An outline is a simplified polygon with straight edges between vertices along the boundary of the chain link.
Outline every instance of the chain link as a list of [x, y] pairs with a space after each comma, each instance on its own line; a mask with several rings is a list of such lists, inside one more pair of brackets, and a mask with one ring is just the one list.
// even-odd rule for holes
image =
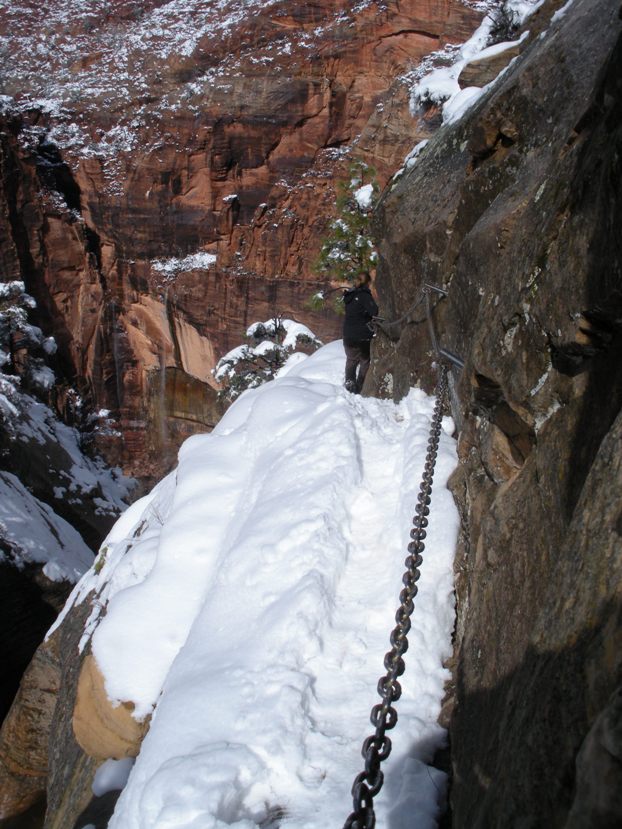
[[429, 435], [427, 453], [410, 535], [412, 539], [408, 546], [408, 556], [405, 561], [406, 570], [402, 579], [404, 587], [399, 596], [401, 604], [396, 613], [396, 626], [390, 634], [391, 648], [383, 658], [386, 674], [379, 679], [377, 688], [381, 701], [372, 708], [370, 720], [376, 731], [363, 742], [362, 755], [365, 761], [365, 770], [356, 776], [352, 788], [353, 810], [344, 825], [344, 829], [374, 829], [376, 823], [373, 799], [381, 790], [383, 783], [383, 774], [380, 768], [381, 762], [387, 759], [391, 751], [391, 740], [385, 733], [395, 727], [398, 716], [393, 704], [400, 698], [402, 691], [398, 679], [405, 671], [404, 655], [408, 649], [408, 634], [411, 628], [410, 618], [414, 609], [414, 599], [418, 590], [416, 583], [419, 579], [427, 527], [434, 471], [440, 438], [444, 402], [447, 391], [447, 365], [441, 365], [436, 392], [436, 401]]

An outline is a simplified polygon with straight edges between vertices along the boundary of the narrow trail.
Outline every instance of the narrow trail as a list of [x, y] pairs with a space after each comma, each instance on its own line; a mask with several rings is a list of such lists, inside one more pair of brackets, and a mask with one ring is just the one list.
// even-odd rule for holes
[[337, 608], [336, 627], [350, 627], [354, 637], [358, 629], [373, 627], [378, 608], [377, 602], [373, 601], [374, 593], [380, 598], [386, 582], [386, 556], [400, 555], [399, 508], [399, 492], [401, 487], [404, 423], [395, 419], [398, 411], [393, 405], [382, 405], [379, 401], [354, 398], [351, 404], [353, 426], [355, 430], [361, 481], [349, 496], [348, 511], [349, 521], [346, 533], [348, 545], [347, 561], [336, 592], [335, 601]]
[[[323, 737], [330, 736], [338, 741], [343, 732], [343, 699], [352, 701], [349, 715], [352, 733], [357, 732], [359, 737], [343, 751], [323, 786], [349, 799], [349, 779], [347, 791], [343, 791], [344, 761], [353, 775], [361, 770], [360, 744], [370, 731], [369, 714], [371, 706], [377, 702], [376, 683], [383, 670], [383, 657], [389, 646], [389, 634], [394, 624], [407, 541], [416, 484], [420, 475], [419, 468], [413, 475], [413, 467], [422, 466], [423, 450], [414, 462], [404, 462], [409, 455], [408, 445], [425, 448], [430, 421], [423, 402], [423, 411], [411, 411], [407, 403], [397, 406], [387, 401], [345, 395], [355, 435], [360, 480], [349, 495], [346, 562], [335, 591], [335, 612], [328, 630], [324, 634], [324, 646], [319, 660], [311, 713]], [[380, 826], [412, 826], [408, 812], [412, 803], [390, 814], [404, 787], [404, 768], [409, 768], [411, 778], [420, 775], [423, 764], [414, 759], [406, 721], [401, 723], [397, 737], [393, 734], [394, 754], [386, 765], [387, 780], [384, 793], [376, 807]], [[420, 732], [436, 729], [435, 717], [428, 714], [429, 699], [418, 700], [413, 690], [417, 684], [407, 675], [404, 679], [406, 709], [411, 720], [415, 712]], [[442, 774], [428, 774], [423, 787], [431, 801], [445, 792]], [[318, 757], [326, 754], [325, 745], [320, 745], [316, 734], [308, 733], [306, 743], [316, 743]], [[427, 660], [425, 652], [418, 657], [419, 666]], [[435, 825], [434, 821], [417, 824], [422, 827]], [[302, 825], [310, 828], [319, 825], [311, 821]], [[421, 642], [416, 640], [412, 651], [420, 647]], [[409, 516], [404, 527], [404, 510]], [[308, 758], [314, 762], [312, 749]]]
[[[94, 653], [118, 699], [132, 700], [141, 711], [156, 706], [150, 728], [110, 824], [110, 829], [255, 829], [259, 826], [287, 829], [339, 829], [351, 809], [350, 786], [361, 765], [360, 747], [370, 729], [369, 716], [394, 620], [416, 493], [425, 455], [432, 400], [416, 389], [400, 404], [348, 395], [342, 387], [343, 351], [340, 342], [325, 347], [284, 376], [239, 399], [211, 435], [195, 437], [182, 448], [177, 474], [128, 516], [115, 534], [103, 570], [84, 579], [79, 595], [94, 590], [107, 598], [106, 612], [93, 637]], [[450, 651], [453, 619], [452, 562], [457, 526], [456, 510], [444, 484], [455, 463], [454, 442], [443, 434], [426, 559], [416, 606], [416, 633], [407, 662], [393, 751], [385, 766], [386, 784], [376, 806], [381, 829], [434, 829], [443, 776], [426, 765], [444, 735], [437, 722], [447, 672], [441, 664]], [[140, 571], [140, 546], [127, 548], [135, 525], [146, 520], [145, 537], [158, 514], [164, 522], [154, 539], [152, 570]], [[162, 573], [169, 580], [167, 613], [161, 613]], [[179, 560], [185, 567], [175, 585]], [[144, 615], [134, 614], [137, 598]]]

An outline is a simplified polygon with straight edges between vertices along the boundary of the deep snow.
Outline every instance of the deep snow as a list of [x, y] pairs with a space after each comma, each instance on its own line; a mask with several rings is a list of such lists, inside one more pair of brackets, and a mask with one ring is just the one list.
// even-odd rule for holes
[[[242, 394], [211, 434], [190, 438], [181, 449], [178, 468], [122, 516], [105, 543], [98, 563], [76, 588], [68, 606], [94, 591], [98, 594], [82, 645], [89, 635], [111, 699], [135, 702], [137, 717], [154, 712], [149, 731], [109, 825], [111, 829], [203, 829], [281, 826], [288, 829], [324, 829], [341, 826], [351, 809], [350, 784], [362, 767], [361, 742], [370, 733], [369, 714], [394, 620], [415, 501], [424, 460], [433, 400], [415, 388], [401, 404], [349, 395], [342, 387], [343, 349], [338, 341], [284, 367], [278, 379]], [[386, 829], [435, 827], [445, 775], [426, 765], [445, 736], [437, 721], [447, 672], [442, 663], [449, 656], [454, 612], [452, 561], [459, 517], [445, 483], [456, 462], [454, 440], [442, 434], [429, 529], [410, 642], [393, 752], [385, 766], [386, 784], [377, 801], [378, 824]]]

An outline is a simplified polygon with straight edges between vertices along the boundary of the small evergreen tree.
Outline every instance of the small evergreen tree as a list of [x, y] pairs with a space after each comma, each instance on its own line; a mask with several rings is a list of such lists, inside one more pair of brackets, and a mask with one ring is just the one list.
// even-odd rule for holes
[[[377, 256], [371, 233], [371, 214], [380, 189], [375, 180], [375, 171], [361, 160], [350, 164], [348, 179], [339, 183], [336, 203], [337, 217], [329, 223], [329, 231], [322, 245], [315, 269], [317, 273], [340, 282], [352, 282], [359, 272], [368, 271], [374, 267]], [[309, 305], [316, 310], [324, 306], [328, 292], [320, 292], [311, 298]], [[342, 304], [340, 297], [337, 304], [337, 311]]]
[[269, 320], [251, 324], [246, 333], [248, 342], [233, 349], [221, 358], [213, 371], [214, 377], [223, 387], [220, 393], [225, 400], [232, 402], [244, 391], [249, 388], [254, 388], [274, 378], [290, 356], [295, 353], [308, 353], [315, 350], [322, 344], [312, 331], [302, 324], [278, 315]]
[[54, 384], [54, 372], [46, 365], [46, 356], [52, 355], [56, 350], [56, 344], [52, 337], [45, 338], [40, 328], [29, 323], [29, 311], [36, 307], [36, 301], [26, 292], [24, 283], [20, 281], [0, 282], [0, 372], [15, 379], [25, 380], [28, 386], [41, 391], [46, 391]]

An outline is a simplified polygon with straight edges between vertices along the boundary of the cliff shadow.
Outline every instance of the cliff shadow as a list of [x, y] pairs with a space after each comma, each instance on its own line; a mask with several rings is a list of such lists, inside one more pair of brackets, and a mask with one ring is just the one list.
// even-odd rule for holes
[[[501, 826], [525, 829], [555, 829], [559, 827], [613, 829], [622, 825], [622, 706], [615, 713], [606, 738], [607, 748], [599, 742], [577, 766], [577, 753], [601, 711], [606, 709], [614, 692], [622, 683], [622, 599], [604, 602], [592, 622], [576, 639], [560, 650], [541, 651], [530, 645], [521, 664], [492, 688], [473, 690], [466, 688], [460, 670], [457, 677], [459, 706], [454, 711], [450, 728], [452, 745], [460, 745], [460, 753], [454, 761], [451, 795], [453, 826], [463, 829], [496, 829]], [[582, 817], [568, 820], [572, 806]]]
[[[0, 682], [0, 725], [4, 719], [10, 708], [24, 673], [42, 639], [56, 617], [56, 609], [47, 601], [43, 591], [34, 580], [35, 567], [28, 567], [22, 570], [5, 561], [0, 561], [0, 651], [2, 655], [2, 672]], [[11, 550], [3, 550], [3, 544], [0, 540], [0, 554], [5, 553], [10, 554]]]
[[603, 71], [594, 100], [575, 127], [575, 133], [591, 132], [579, 156], [571, 190], [573, 197], [569, 210], [571, 215], [581, 215], [590, 218], [594, 232], [588, 249], [585, 306], [576, 310], [582, 313], [578, 326], [578, 340], [552, 349], [552, 366], [562, 373], [573, 377], [585, 371], [589, 373], [572, 450], [573, 470], [568, 479], [565, 495], [567, 516], [571, 515], [580, 496], [583, 485], [603, 439], [611, 427], [622, 406], [622, 169], [619, 161], [622, 156], [622, 37], [617, 42]]

